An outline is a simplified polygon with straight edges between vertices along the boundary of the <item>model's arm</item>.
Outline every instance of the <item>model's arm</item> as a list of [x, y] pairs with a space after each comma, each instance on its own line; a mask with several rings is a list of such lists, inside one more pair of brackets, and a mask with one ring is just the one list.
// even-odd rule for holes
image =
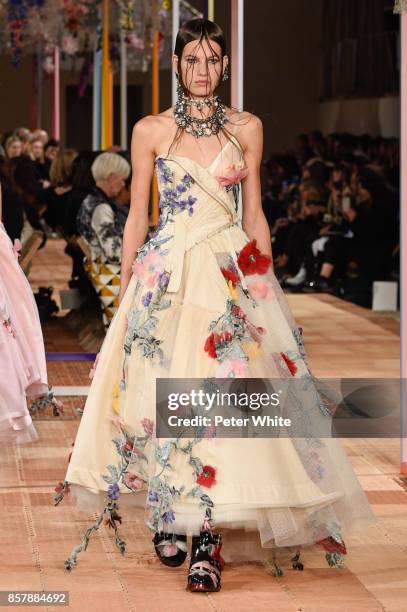
[[121, 300], [126, 290], [132, 275], [132, 265], [136, 256], [136, 252], [145, 241], [148, 231], [148, 210], [150, 195], [150, 189], [154, 166], [154, 150], [151, 135], [152, 136], [154, 117], [146, 117], [135, 124], [133, 130], [131, 148], [132, 174], [130, 211], [127, 219], [124, 231], [121, 270], [121, 283], [119, 300]]
[[271, 240], [269, 227], [262, 208], [260, 174], [260, 167], [262, 159], [263, 143], [263, 130], [261, 120], [257, 117], [253, 115], [248, 115], [249, 121], [244, 120], [241, 129], [240, 140], [244, 149], [244, 156], [249, 171], [247, 176], [242, 182], [242, 192], [243, 210], [242, 225], [244, 230], [250, 239], [256, 239], [258, 248], [263, 253], [271, 256]]

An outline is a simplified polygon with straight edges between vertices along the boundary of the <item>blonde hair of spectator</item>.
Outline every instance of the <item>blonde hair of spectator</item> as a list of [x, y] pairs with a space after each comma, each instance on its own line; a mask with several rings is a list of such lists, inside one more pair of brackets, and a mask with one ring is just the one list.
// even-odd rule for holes
[[33, 153], [33, 148], [35, 144], [36, 143], [40, 143], [42, 147], [42, 153], [39, 159], [42, 164], [44, 161], [44, 147], [42, 139], [39, 137], [32, 137], [30, 141], [29, 151], [29, 155], [32, 160], [36, 159]]
[[119, 154], [106, 152], [99, 155], [93, 163], [91, 169], [93, 177], [96, 182], [106, 180], [112, 173], [127, 179], [129, 177], [131, 169], [129, 163]]
[[68, 186], [71, 182], [71, 172], [73, 160], [77, 157], [78, 153], [73, 149], [66, 149], [58, 154], [51, 164], [50, 171], [50, 180], [53, 187], [64, 186]]

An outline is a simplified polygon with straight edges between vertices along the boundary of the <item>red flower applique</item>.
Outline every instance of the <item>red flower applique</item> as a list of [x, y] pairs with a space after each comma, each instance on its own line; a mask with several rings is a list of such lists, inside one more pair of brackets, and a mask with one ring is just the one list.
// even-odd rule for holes
[[231, 308], [231, 311], [233, 315], [244, 320], [246, 320], [247, 317], [243, 310], [237, 305], [234, 304]]
[[315, 543], [322, 546], [327, 552], [334, 553], [339, 553], [343, 555], [347, 554], [345, 543], [343, 541], [339, 542], [334, 539], [331, 535], [330, 537], [318, 541]]
[[216, 469], [209, 465], [203, 466], [203, 471], [199, 475], [196, 481], [198, 484], [209, 488], [216, 484], [216, 478], [215, 480], [216, 473]]
[[239, 277], [238, 273], [234, 271], [231, 267], [227, 268], [221, 268], [221, 271], [223, 275], [227, 281], [231, 281], [234, 288], [236, 287], [238, 280], [239, 282]]
[[285, 353], [281, 352], [280, 354], [281, 356], [284, 360], [292, 376], [296, 376], [295, 375], [298, 369], [294, 361], [288, 357]]
[[227, 332], [217, 333], [212, 332], [208, 337], [205, 342], [204, 349], [208, 354], [209, 357], [216, 358], [217, 356], [217, 352], [216, 348], [220, 345], [232, 341], [232, 335], [230, 332], [226, 331]]
[[261, 274], [265, 274], [271, 265], [271, 258], [267, 255], [261, 254], [260, 250], [257, 248], [255, 239], [246, 244], [240, 252], [238, 257], [237, 262], [244, 275]]

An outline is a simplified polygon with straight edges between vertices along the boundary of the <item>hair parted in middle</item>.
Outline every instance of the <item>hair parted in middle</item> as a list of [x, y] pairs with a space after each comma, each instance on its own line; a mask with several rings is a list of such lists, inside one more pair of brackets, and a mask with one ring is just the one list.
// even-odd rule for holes
[[[191, 96], [189, 84], [192, 82], [194, 70], [194, 63], [188, 66], [184, 78], [181, 68], [181, 61], [185, 47], [188, 43], [196, 41], [196, 45], [192, 54], [196, 54], [198, 49], [202, 49], [208, 61], [207, 52], [203, 44], [205, 42], [209, 48], [212, 57], [217, 57], [219, 69], [216, 72], [217, 83], [210, 82], [210, 86], [211, 92], [216, 92], [222, 82], [228, 78], [230, 68], [228, 59], [225, 66], [224, 58], [227, 54], [227, 47], [225, 37], [223, 31], [219, 25], [209, 20], [201, 18], [197, 18], [185, 22], [180, 28], [177, 35], [175, 44], [174, 53], [178, 60], [177, 72], [178, 88], [179, 92], [183, 92], [187, 96]], [[242, 150], [238, 140], [224, 125], [220, 130], [228, 140], [231, 140], [234, 146], [238, 148], [240, 155]], [[169, 148], [169, 152], [181, 139], [183, 132], [183, 128], [178, 128], [177, 132]], [[220, 46], [220, 52], [214, 47], [213, 42]], [[230, 116], [228, 122], [231, 123]]]

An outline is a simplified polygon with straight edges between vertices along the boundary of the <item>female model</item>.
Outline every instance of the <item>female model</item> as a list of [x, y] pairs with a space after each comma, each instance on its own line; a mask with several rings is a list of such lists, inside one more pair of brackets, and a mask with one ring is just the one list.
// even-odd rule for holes
[[[339, 565], [346, 551], [341, 532], [342, 527], [359, 526], [372, 520], [369, 506], [338, 440], [311, 437], [239, 439], [159, 438], [155, 435], [155, 387], [157, 378], [198, 378], [210, 385], [221, 379], [247, 377], [301, 381], [301, 395], [294, 388], [289, 405], [301, 417], [324, 412], [307, 365], [299, 330], [272, 271], [269, 228], [262, 212], [259, 173], [262, 150], [262, 125], [257, 117], [225, 107], [214, 92], [229, 73], [223, 32], [213, 22], [196, 19], [185, 24], [178, 33], [173, 61], [178, 80], [178, 104], [159, 115], [143, 118], [134, 127], [132, 146], [133, 183], [130, 214], [125, 228], [121, 275], [121, 303], [104, 342], [64, 483], [59, 484], [57, 503], [70, 488], [79, 505], [91, 508], [91, 498], [102, 494], [106, 500], [103, 511], [65, 563], [68, 570], [75, 565], [78, 552], [86, 548], [91, 533], [104, 521], [115, 530], [117, 545], [122, 552], [125, 545], [118, 532], [118, 500], [146, 507], [156, 553], [167, 566], [181, 565], [187, 555], [186, 535], [193, 535], [187, 586], [192, 591], [219, 591], [223, 561], [220, 552], [223, 542], [225, 559], [261, 559], [279, 547], [318, 544], [325, 548], [329, 565]], [[150, 184], [155, 171], [160, 191], [160, 219], [155, 232], [146, 243]], [[242, 182], [243, 217], [241, 227], [236, 211], [236, 186]], [[301, 570], [297, 554], [292, 563]]]
[[0, 185], [0, 373], [0, 442], [25, 443], [35, 441], [38, 437], [33, 425], [26, 399], [32, 401], [31, 412], [35, 412], [51, 405], [56, 416], [62, 407], [53, 396], [52, 390], [48, 387], [45, 354], [41, 326], [37, 308], [31, 288], [18, 262], [18, 254], [17, 245], [13, 245], [1, 222], [2, 205]]

